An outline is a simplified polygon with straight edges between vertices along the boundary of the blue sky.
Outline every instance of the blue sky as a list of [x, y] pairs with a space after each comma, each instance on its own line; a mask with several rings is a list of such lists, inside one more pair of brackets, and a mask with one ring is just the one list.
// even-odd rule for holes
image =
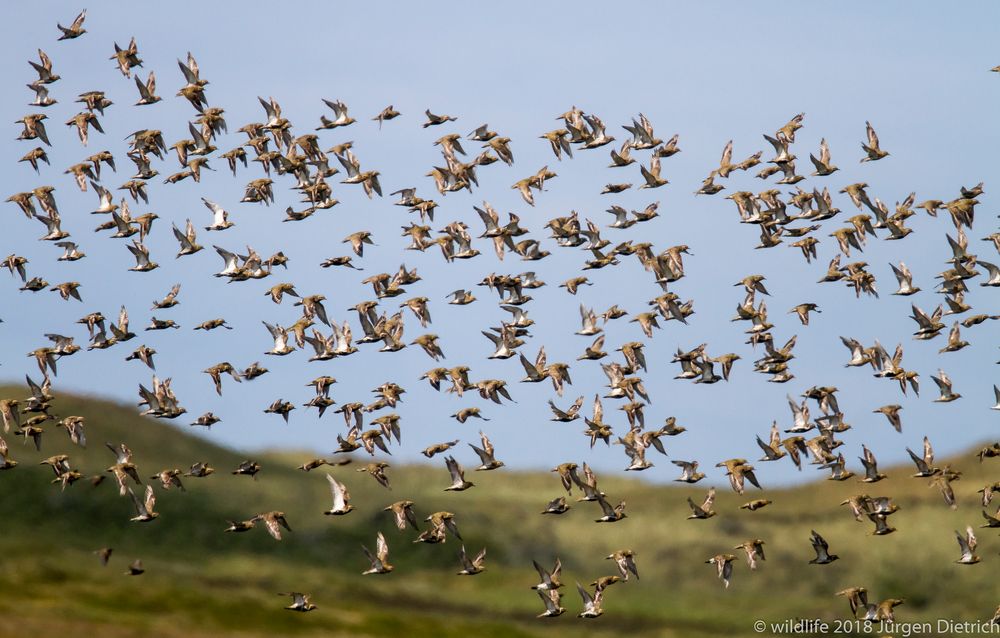
[[[70, 23], [81, 7], [53, 2], [45, 15], [11, 15], [2, 47], [8, 96], [0, 106], [7, 127], [7, 194], [53, 184], [66, 229], [89, 256], [75, 263], [57, 263], [60, 250], [39, 240], [44, 228], [7, 204], [0, 251], [29, 257], [29, 276], [81, 283], [82, 304], [50, 292], [18, 292], [19, 279], [0, 273], [0, 379], [17, 382], [38, 369], [23, 353], [45, 344], [44, 333], [67, 333], [86, 345], [86, 331], [73, 322], [93, 310], [112, 318], [125, 303], [135, 330], [155, 315], [181, 324], [180, 331], [148, 332], [108, 350], [79, 353], [61, 361], [54, 387], [134, 402], [151, 375], [142, 364], [122, 361], [140, 342], [157, 349], [157, 373], [171, 378], [188, 418], [210, 410], [224, 420], [204, 435], [216, 442], [243, 448], [280, 446], [329, 452], [343, 426], [339, 415], [305, 410], [309, 380], [324, 373], [339, 379], [331, 394], [338, 403], [372, 400], [371, 389], [390, 379], [408, 390], [401, 405], [404, 446], [392, 449], [396, 460], [414, 460], [427, 444], [456, 438], [475, 443], [482, 425], [510, 468], [548, 468], [570, 459], [614, 472], [628, 464], [619, 446], [589, 448], [580, 423], [549, 423], [550, 384], [518, 384], [523, 372], [517, 360], [487, 361], [492, 345], [478, 332], [508, 317], [478, 283], [485, 274], [536, 271], [549, 285], [531, 294], [532, 336], [521, 350], [531, 359], [544, 343], [550, 361], [570, 362], [573, 381], [559, 405], [606, 390], [598, 363], [574, 361], [592, 339], [575, 336], [580, 302], [600, 312], [615, 302], [635, 316], [661, 291], [633, 257], [589, 275], [594, 284], [572, 297], [556, 285], [578, 273], [588, 253], [554, 246], [542, 224], [571, 210], [606, 227], [611, 203], [638, 209], [659, 200], [660, 218], [627, 230], [604, 229], [606, 239], [651, 241], [658, 250], [681, 243], [691, 246], [685, 278], [670, 288], [696, 305], [688, 326], [669, 321], [648, 341], [627, 317], [607, 325], [607, 351], [633, 339], [647, 342], [648, 424], [673, 414], [689, 431], [666, 441], [670, 459], [698, 459], [706, 469], [725, 458], [760, 456], [753, 436], [792, 422], [785, 396], [815, 385], [835, 386], [850, 430], [841, 449], [855, 470], [863, 441], [888, 465], [929, 435], [940, 457], [996, 437], [998, 412], [991, 412], [1000, 327], [993, 321], [962, 332], [973, 347], [939, 356], [945, 340], [913, 341], [910, 302], [930, 312], [943, 298], [933, 292], [936, 274], [948, 267], [947, 216], [908, 219], [915, 232], [900, 243], [871, 239], [861, 255], [877, 278], [881, 299], [859, 298], [841, 284], [815, 284], [838, 249], [828, 234], [856, 212], [839, 188], [860, 180], [889, 205], [915, 191], [918, 199], [953, 199], [961, 187], [987, 180], [969, 247], [987, 262], [999, 259], [981, 238], [998, 229], [989, 172], [1000, 135], [991, 125], [1000, 89], [993, 35], [999, 9], [984, 2], [958, 12], [932, 2], [799, 7], [783, 3], [668, 5], [574, 3], [399, 5], [300, 3], [277, 10], [248, 10], [245, 3], [155, 3], [130, 14], [103, 3], [91, 5], [82, 38], [58, 43], [55, 22]], [[115, 188], [132, 175], [123, 139], [138, 128], [161, 128], [168, 145], [184, 136], [195, 111], [175, 93], [184, 82], [175, 62], [189, 51], [198, 59], [210, 104], [225, 108], [230, 134], [215, 141], [220, 153], [244, 142], [239, 126], [265, 117], [256, 96], [275, 97], [298, 135], [311, 131], [328, 111], [320, 99], [344, 100], [358, 123], [319, 134], [322, 149], [351, 139], [364, 168], [380, 170], [385, 198], [368, 201], [358, 187], [331, 182], [339, 205], [300, 223], [280, 223], [286, 206], [302, 207], [290, 177], [276, 177], [276, 204], [238, 204], [246, 182], [263, 175], [256, 163], [233, 178], [221, 158], [199, 183], [162, 184], [163, 177], [180, 169], [173, 154], [154, 165], [162, 174], [150, 183], [150, 203], [132, 210], [159, 214], [147, 244], [160, 269], [146, 274], [126, 272], [134, 263], [123, 242], [91, 231], [106, 218], [89, 215], [97, 196], [80, 192], [63, 169], [102, 149], [113, 151], [119, 170], [103, 181]], [[325, 294], [330, 315], [362, 333], [350, 305], [374, 297], [361, 278], [394, 270], [402, 263], [417, 268], [423, 280], [381, 305], [391, 312], [407, 296], [426, 296], [448, 365], [469, 365], [473, 379], [505, 378], [516, 403], [501, 405], [436, 393], [417, 377], [436, 364], [415, 346], [390, 354], [365, 345], [354, 357], [309, 364], [303, 351], [280, 359], [262, 354], [271, 346], [261, 320], [288, 325], [299, 315], [289, 299], [277, 307], [263, 293], [279, 281], [293, 282], [301, 294]], [[762, 139], [799, 112], [807, 114], [794, 146], [800, 174], [810, 173], [808, 157], [826, 137], [839, 172], [802, 183], [832, 190], [843, 213], [822, 225], [819, 261], [808, 266], [794, 247], [757, 250], [758, 228], [740, 223], [727, 193], [771, 187], [743, 172], [719, 182], [727, 189], [713, 198], [693, 195], [731, 138], [737, 160], [769, 147]], [[407, 252], [399, 228], [414, 219], [387, 194], [409, 185], [438, 202], [434, 228], [462, 219], [476, 236], [483, 228], [472, 207], [488, 201], [503, 214], [513, 211], [553, 255], [541, 262], [497, 261], [487, 240], [476, 242], [482, 256], [446, 265], [438, 250]], [[558, 162], [539, 135], [558, 126], [556, 116], [574, 105], [601, 117], [619, 143], [629, 135], [619, 127], [644, 112], [663, 139], [679, 132], [682, 152], [663, 161], [664, 188], [599, 195], [606, 182], [641, 182], [637, 166], [609, 170], [608, 146]], [[486, 124], [512, 140], [514, 167], [498, 163], [479, 170], [480, 188], [441, 197], [424, 174], [441, 161], [435, 138]], [[753, 351], [732, 315], [744, 293], [732, 284], [752, 272], [765, 274], [776, 341], [798, 335], [791, 382], [779, 386], [752, 372]], [[26, 63], [40, 46], [63, 78], [49, 88], [59, 103], [47, 110], [51, 165], [38, 176], [20, 159], [35, 143], [14, 141], [21, 128], [12, 122], [30, 111], [32, 69]], [[904, 366], [921, 373], [921, 398], [901, 395], [896, 384], [844, 366], [849, 356], [838, 336], [905, 346]], [[282, 249], [292, 261], [267, 280], [231, 284], [210, 276], [222, 266], [212, 243], [234, 250], [251, 245], [265, 256]], [[701, 387], [675, 379], [671, 353], [706, 342], [710, 354], [740, 353], [730, 382]], [[137, 90], [109, 61], [114, 41], [125, 47], [134, 35], [144, 62], [140, 76], [155, 70], [162, 103], [136, 108]], [[201, 196], [228, 208], [237, 226], [222, 233], [198, 232], [203, 252], [178, 260], [170, 226], [191, 218], [199, 228], [211, 222]], [[63, 122], [76, 113], [75, 96], [97, 88], [114, 101], [86, 149]], [[201, 370], [223, 360], [242, 368], [257, 359], [272, 372], [251, 383], [225, 382], [221, 398]], [[356, 263], [364, 272], [317, 267], [327, 257], [349, 254], [340, 239], [365, 228], [376, 241]], [[545, 165], [557, 173], [530, 209], [509, 186]], [[897, 299], [890, 263], [907, 262], [924, 292]], [[759, 465], [765, 485], [819, 476], [784, 463]], [[875, 125], [889, 158], [860, 165], [866, 119]], [[970, 281], [972, 312], [1000, 312], [995, 289], [981, 287]], [[931, 377], [941, 367], [964, 398], [940, 406]], [[902, 435], [871, 409], [890, 402], [904, 405]], [[643, 478], [666, 482], [677, 475], [668, 459], [655, 455]], [[288, 425], [261, 410], [280, 397], [298, 404]], [[824, 311], [805, 328], [786, 310], [810, 300]], [[471, 288], [480, 300], [466, 307], [447, 306], [445, 296], [455, 288]], [[458, 424], [447, 415], [477, 405], [492, 421]], [[151, 313], [150, 305], [181, 282], [180, 306]], [[458, 116], [455, 123], [423, 129], [423, 109]], [[221, 315], [233, 331], [194, 332], [193, 325]], [[614, 401], [605, 400], [606, 419], [624, 434], [627, 422]], [[369, 119], [390, 103], [404, 114], [380, 128]], [[405, 340], [425, 332], [407, 311]], [[457, 454], [464, 464], [476, 460], [468, 447]]]

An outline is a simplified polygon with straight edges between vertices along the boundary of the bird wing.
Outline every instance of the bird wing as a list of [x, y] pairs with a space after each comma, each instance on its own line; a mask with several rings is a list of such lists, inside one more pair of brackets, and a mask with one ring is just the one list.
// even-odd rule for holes
[[557, 606], [559, 595], [558, 590], [538, 590], [537, 593], [544, 603], [547, 613], [555, 614], [559, 611]]
[[457, 462], [452, 455], [445, 458], [447, 469], [449, 470], [453, 483], [460, 483], [464, 481], [463, 473]]
[[136, 510], [137, 516], [148, 516], [148, 511], [143, 502], [138, 498], [130, 487], [128, 487], [127, 490], [130, 497]]
[[379, 561], [384, 564], [388, 556], [388, 546], [384, 537], [380, 531], [377, 536], [377, 549], [376, 554]]
[[868, 146], [874, 149], [879, 149], [879, 140], [877, 135], [875, 131], [870, 122], [866, 121], [866, 130], [868, 141]]
[[266, 516], [263, 518], [267, 530], [272, 537], [277, 540], [281, 540], [281, 533], [278, 521], [273, 516]]
[[615, 513], [614, 509], [603, 496], [599, 490], [595, 490], [595, 497], [601, 508], [605, 516], [611, 518], [615, 518]]
[[603, 407], [599, 397], [600, 396], [595, 394], [595, 398], [593, 408], [593, 421], [597, 423], [603, 423]]
[[973, 551], [967, 538], [962, 536], [959, 532], [955, 531], [956, 538], [960, 547], [960, 550], [962, 554], [962, 558], [966, 559], [971, 556]]
[[330, 488], [333, 501], [332, 511], [343, 511], [348, 503], [349, 495], [345, 485], [339, 482], [329, 474], [327, 474], [327, 478]]
[[145, 492], [145, 498], [144, 507], [147, 513], [152, 514], [154, 510], [156, 499], [154, 491], [152, 485], [147, 485]]
[[710, 488], [700, 508], [707, 514], [711, 509], [714, 503], [716, 492], [714, 488]]

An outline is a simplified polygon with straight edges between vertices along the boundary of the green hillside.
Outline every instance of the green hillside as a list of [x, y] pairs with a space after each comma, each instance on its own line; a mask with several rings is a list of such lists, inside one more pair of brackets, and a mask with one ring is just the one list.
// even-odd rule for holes
[[[593, 503], [577, 503], [563, 516], [540, 516], [544, 503], [563, 493], [556, 475], [502, 470], [469, 476], [478, 486], [461, 494], [442, 491], [449, 481], [443, 466], [390, 466], [391, 492], [355, 470], [367, 461], [364, 454], [349, 465], [304, 472], [294, 468], [308, 459], [287, 453], [253, 456], [264, 467], [256, 479], [229, 474], [246, 457], [156, 421], [136, 416], [134, 408], [64, 394], [56, 400], [52, 414], [85, 416], [88, 448], [80, 448], [49, 421], [39, 453], [11, 433], [3, 434], [19, 466], [0, 474], [0, 635], [57, 635], [56, 631], [113, 638], [129, 636], [395, 635], [478, 636], [612, 634], [671, 636], [753, 635], [753, 619], [848, 618], [848, 603], [832, 594], [847, 586], [867, 586], [872, 599], [905, 598], [896, 620], [911, 621], [943, 618], [972, 621], [989, 619], [1000, 600], [995, 574], [1000, 546], [996, 530], [978, 529], [980, 565], [955, 565], [959, 551], [952, 531], [982, 524], [977, 489], [1000, 478], [997, 459], [980, 464], [972, 451], [949, 462], [965, 474], [955, 485], [960, 507], [953, 512], [926, 479], [910, 479], [911, 467], [889, 469], [889, 479], [875, 485], [821, 481], [790, 489], [763, 492], [774, 504], [752, 514], [737, 506], [762, 494], [753, 488], [742, 497], [720, 488], [713, 519], [689, 522], [686, 498], [703, 499], [705, 487], [654, 486], [618, 475], [600, 474], [600, 486], [612, 502], [626, 498], [628, 518], [615, 524], [594, 524], [600, 509]], [[95, 488], [88, 479], [115, 462], [104, 442], [129, 444], [144, 481], [166, 467], [185, 470], [196, 461], [206, 461], [218, 471], [207, 478], [184, 478], [186, 492], [156, 488], [158, 520], [133, 524], [130, 499], [119, 496], [112, 476]], [[412, 544], [415, 531], [398, 532], [384, 506], [403, 498], [414, 501], [419, 519], [437, 510], [453, 511], [470, 555], [487, 546], [486, 572], [474, 577], [458, 577], [457, 541], [438, 545]], [[593, 621], [574, 618], [581, 606], [573, 584], [614, 573], [614, 564], [603, 557], [625, 547], [635, 551], [642, 580], [616, 584], [606, 592], [604, 616]], [[840, 501], [859, 492], [892, 496], [901, 509], [890, 521], [899, 531], [884, 537], [870, 536], [872, 524], [856, 522]], [[537, 581], [531, 559], [550, 566], [557, 555], [563, 560], [564, 617], [535, 620], [543, 605], [529, 587]], [[260, 527], [243, 534], [223, 533], [227, 520], [243, 520], [270, 509], [284, 511], [292, 530], [278, 543]], [[378, 530], [386, 535], [395, 572], [382, 576], [360, 576], [367, 565], [360, 543], [373, 547]], [[348, 484], [356, 510], [345, 517], [323, 516], [330, 506], [326, 470]], [[85, 477], [64, 491], [49, 483], [54, 473], [39, 460], [63, 452]], [[755, 536], [765, 540], [767, 560], [752, 574], [735, 545]], [[726, 591], [706, 559], [720, 552], [739, 554], [731, 587]], [[841, 560], [826, 566], [811, 565], [810, 529], [820, 531]], [[282, 611], [291, 600], [275, 595], [286, 590], [309, 592], [319, 609], [307, 615]], [[141, 557], [147, 572], [137, 578], [123, 575], [130, 562]], [[115, 550], [106, 568], [92, 552], [107, 545]], [[24, 388], [0, 388], [0, 398], [23, 398]]]

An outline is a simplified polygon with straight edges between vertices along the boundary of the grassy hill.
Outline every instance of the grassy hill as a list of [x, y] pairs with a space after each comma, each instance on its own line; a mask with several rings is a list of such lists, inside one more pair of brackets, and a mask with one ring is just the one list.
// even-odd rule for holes
[[[307, 459], [291, 453], [254, 455], [264, 468], [255, 479], [229, 474], [246, 455], [218, 447], [175, 427], [137, 416], [133, 408], [68, 394], [57, 398], [53, 414], [85, 416], [88, 448], [74, 446], [63, 431], [47, 423], [40, 454], [11, 434], [4, 435], [19, 466], [0, 475], [0, 636], [70, 632], [114, 638], [130, 636], [396, 635], [477, 636], [605, 635], [712, 636], [753, 635], [753, 619], [847, 618], [847, 603], [832, 593], [847, 586], [865, 585], [873, 599], [905, 598], [896, 618], [905, 622], [942, 618], [973, 621], [989, 618], [999, 602], [995, 573], [1000, 545], [995, 530], [978, 530], [982, 565], [960, 566], [953, 531], [982, 523], [976, 490], [1000, 477], [1000, 460], [979, 463], [972, 451], [949, 462], [965, 474], [955, 485], [960, 507], [952, 512], [927, 480], [909, 478], [911, 467], [889, 469], [889, 479], [875, 485], [826, 481], [762, 493], [775, 504], [751, 514], [737, 506], [762, 494], [754, 488], [742, 497], [720, 488], [712, 520], [688, 521], [687, 496], [701, 501], [706, 487], [655, 486], [620, 475], [600, 475], [600, 485], [612, 502], [626, 498], [628, 518], [615, 524], [596, 524], [597, 505], [578, 502], [563, 516], [540, 516], [544, 503], [563, 493], [556, 475], [501, 470], [467, 476], [478, 486], [461, 494], [442, 491], [449, 481], [443, 466], [391, 466], [391, 492], [356, 470], [368, 457], [356, 456], [354, 464], [305, 472], [294, 468]], [[147, 524], [131, 523], [131, 501], [120, 497], [111, 477], [95, 488], [85, 479], [62, 491], [40, 459], [63, 452], [85, 477], [101, 473], [115, 461], [103, 442], [128, 442], [144, 480], [166, 467], [186, 470], [195, 461], [207, 461], [218, 473], [203, 479], [185, 478], [186, 492], [157, 490], [159, 519]], [[469, 553], [488, 547], [487, 570], [476, 577], [457, 577], [459, 544], [452, 537], [443, 545], [412, 544], [415, 532], [398, 532], [384, 506], [404, 498], [414, 501], [419, 519], [438, 509], [454, 512]], [[625, 547], [635, 551], [642, 580], [614, 586], [606, 592], [604, 616], [591, 622], [573, 618], [581, 605], [573, 584], [615, 572], [606, 555]], [[859, 492], [892, 496], [902, 509], [890, 521], [899, 531], [884, 537], [870, 536], [872, 525], [855, 522], [841, 500]], [[550, 565], [557, 555], [563, 560], [565, 617], [535, 620], [542, 604], [528, 587], [537, 581], [531, 559]], [[754, 537], [766, 540], [766, 562], [750, 573], [741, 555], [728, 591], [705, 559]], [[242, 520], [269, 509], [284, 511], [293, 530], [277, 543], [261, 528], [242, 534], [224, 534], [227, 519]], [[367, 563], [359, 544], [373, 547], [378, 530], [387, 536], [394, 574], [361, 577]], [[326, 470], [348, 484], [356, 510], [342, 518], [322, 515], [329, 506]], [[279, 591], [308, 591], [319, 608], [308, 615], [285, 612]], [[810, 529], [820, 531], [840, 560], [828, 566], [811, 565]], [[141, 557], [147, 572], [135, 578], [123, 574], [133, 559]], [[115, 549], [109, 565], [103, 568], [93, 551], [106, 545]], [[0, 388], [0, 398], [23, 398], [23, 388]]]

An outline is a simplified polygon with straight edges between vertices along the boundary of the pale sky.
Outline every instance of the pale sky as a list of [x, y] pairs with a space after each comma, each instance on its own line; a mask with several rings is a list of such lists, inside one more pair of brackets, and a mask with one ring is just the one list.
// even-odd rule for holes
[[[40, 373], [25, 353], [46, 344], [44, 333], [68, 334], [86, 346], [86, 329], [73, 322], [94, 310], [112, 318], [126, 304], [136, 340], [61, 360], [53, 388], [136, 403], [138, 383], [150, 385], [150, 370], [123, 358], [142, 342], [156, 349], [157, 374], [170, 378], [184, 408], [179, 428], [209, 409], [224, 420], [203, 435], [215, 442], [241, 448], [285, 447], [330, 452], [344, 426], [340, 415], [305, 409], [311, 379], [326, 373], [339, 379], [331, 394], [338, 403], [372, 401], [371, 389], [390, 379], [408, 390], [400, 407], [404, 445], [392, 448], [395, 461], [414, 461], [426, 445], [456, 438], [476, 443], [482, 426], [509, 468], [548, 468], [572, 459], [609, 473], [628, 465], [620, 446], [590, 448], [581, 423], [551, 423], [547, 399], [561, 405], [608, 390], [598, 362], [574, 360], [593, 339], [577, 336], [580, 303], [601, 312], [615, 302], [631, 314], [606, 326], [608, 352], [632, 339], [646, 342], [649, 427], [675, 415], [688, 432], [665, 440], [669, 459], [654, 453], [644, 479], [667, 482], [677, 475], [670, 459], [698, 459], [713, 480], [723, 476], [711, 466], [728, 457], [758, 458], [754, 436], [766, 436], [772, 420], [791, 427], [786, 398], [814, 385], [834, 386], [851, 430], [840, 436], [851, 469], [865, 442], [885, 465], [900, 461], [928, 435], [941, 457], [996, 437], [1000, 413], [992, 411], [1000, 326], [992, 321], [962, 332], [972, 347], [939, 356], [948, 331], [932, 341], [914, 341], [910, 302], [930, 312], [944, 299], [934, 292], [936, 274], [948, 267], [948, 215], [911, 217], [912, 236], [894, 243], [872, 238], [859, 256], [877, 277], [881, 299], [858, 298], [842, 284], [815, 285], [838, 248], [829, 233], [859, 211], [838, 190], [858, 180], [891, 206], [914, 190], [918, 200], [958, 198], [959, 188], [986, 181], [969, 248], [990, 263], [1000, 258], [982, 238], [998, 229], [990, 169], [1000, 137], [993, 125], [1000, 88], [1000, 56], [992, 45], [1000, 11], [994, 3], [967, 4], [961, 13], [938, 3], [840, 3], [836, 8], [785, 3], [658, 5], [631, 3], [377, 4], [302, 3], [278, 10], [267, 4], [174, 2], [125, 11], [91, 2], [82, 38], [57, 43], [56, 21], [67, 26], [82, 7], [61, 3], [10, 17], [1, 44], [7, 95], [0, 108], [7, 125], [5, 195], [53, 184], [64, 226], [88, 257], [74, 263], [57, 263], [60, 249], [38, 240], [45, 228], [8, 203], [0, 229], [0, 254], [27, 256], [29, 277], [81, 282], [82, 304], [50, 292], [19, 292], [20, 279], [0, 272], [0, 381], [15, 383]], [[158, 213], [148, 245], [159, 270], [136, 274], [125, 241], [92, 232], [106, 217], [90, 215], [98, 197], [78, 190], [65, 168], [102, 149], [114, 153], [119, 171], [101, 173], [112, 190], [133, 174], [123, 138], [139, 128], [161, 129], [168, 145], [186, 136], [196, 112], [176, 92], [184, 83], [175, 61], [191, 51], [197, 59], [210, 105], [225, 108], [229, 129], [201, 182], [161, 183], [180, 168], [174, 153], [155, 163], [149, 205], [131, 203], [133, 214]], [[322, 149], [351, 139], [364, 170], [378, 170], [386, 197], [367, 200], [360, 188], [329, 180], [341, 204], [302, 222], [281, 223], [286, 205], [302, 209], [292, 176], [276, 176], [273, 206], [239, 203], [246, 182], [264, 175], [256, 162], [233, 177], [218, 154], [246, 141], [238, 127], [265, 118], [256, 96], [276, 98], [297, 136], [314, 130], [328, 100], [344, 100], [357, 124], [319, 134]], [[712, 197], [693, 195], [731, 139], [736, 160], [770, 148], [763, 139], [800, 111], [807, 115], [792, 149], [804, 176], [824, 137], [840, 172], [800, 183], [831, 190], [842, 213], [818, 230], [819, 260], [807, 265], [796, 247], [756, 250], [758, 227], [741, 224], [728, 193], [773, 187], [745, 172], [717, 181], [727, 189]], [[433, 321], [425, 332], [407, 309], [405, 340], [434, 331], [448, 359], [436, 364], [416, 346], [388, 354], [369, 344], [351, 357], [311, 364], [301, 350], [281, 359], [262, 354], [272, 345], [261, 320], [289, 326], [300, 315], [289, 297], [278, 307], [264, 293], [277, 282], [292, 282], [301, 294], [323, 294], [332, 320], [349, 319], [356, 338], [363, 334], [350, 306], [375, 297], [360, 279], [398, 266], [416, 267], [423, 280], [379, 306], [391, 314], [406, 297], [427, 296]], [[602, 229], [604, 239], [650, 241], [656, 250], [687, 243], [686, 276], [670, 289], [695, 304], [688, 326], [666, 321], [650, 341], [630, 319], [662, 292], [634, 257], [588, 275], [595, 285], [572, 297], [557, 285], [576, 275], [590, 253], [557, 247], [542, 224], [572, 210], [606, 228], [611, 203], [639, 210], [657, 200], [661, 217], [626, 230]], [[503, 215], [512, 211], [552, 255], [541, 262], [497, 261], [488, 239], [474, 242], [482, 256], [447, 265], [438, 250], [407, 252], [399, 228], [418, 218], [393, 204], [388, 192], [411, 186], [439, 203], [433, 228], [462, 219], [475, 237], [484, 229], [472, 207], [488, 200]], [[518, 360], [487, 361], [493, 347], [479, 332], [508, 318], [490, 291], [474, 285], [490, 272], [514, 274], [531, 270], [547, 283], [526, 307], [535, 323], [522, 351], [531, 360], [543, 344], [550, 362], [570, 362], [573, 384], [559, 400], [549, 384], [522, 384]], [[425, 173], [443, 161], [433, 141], [447, 133], [467, 134], [482, 123], [512, 139], [515, 164], [480, 167], [478, 189], [440, 196]], [[744, 344], [746, 324], [729, 322], [744, 293], [732, 284], [752, 273], [764, 274], [776, 342], [799, 335], [789, 384], [770, 384], [751, 365], [763, 352]], [[679, 132], [681, 153], [662, 161], [665, 188], [599, 195], [607, 182], [642, 182], [637, 165], [610, 170], [608, 152], [629, 136], [621, 127], [642, 112], [664, 140]], [[62, 79], [48, 87], [58, 104], [46, 109], [51, 164], [39, 174], [18, 160], [36, 141], [15, 141], [30, 101], [37, 47], [46, 50]], [[921, 398], [901, 395], [896, 383], [842, 365], [850, 358], [838, 336], [905, 348], [904, 367], [920, 372]], [[557, 161], [540, 135], [561, 125], [555, 117], [575, 105], [602, 118], [616, 143]], [[468, 393], [464, 399], [434, 391], [417, 377], [435, 366], [469, 365], [472, 379], [504, 378], [516, 403], [497, 406]], [[211, 244], [241, 251], [248, 243], [265, 256], [282, 249], [292, 260], [262, 281], [231, 283], [210, 276], [223, 266]], [[671, 379], [679, 370], [670, 355], [706, 341], [710, 355], [740, 353], [730, 381], [707, 386]], [[136, 108], [137, 90], [107, 58], [134, 35], [138, 41], [142, 77], [155, 70], [160, 104]], [[86, 90], [104, 90], [113, 102], [85, 149], [64, 122], [76, 113], [75, 97]], [[241, 386], [225, 377], [220, 398], [202, 370], [222, 360], [241, 368], [259, 360], [271, 373]], [[349, 254], [341, 238], [364, 228], [376, 242], [353, 262], [365, 272], [317, 266], [324, 258]], [[557, 173], [529, 208], [510, 185], [545, 165]], [[822, 477], [786, 462], [757, 464], [764, 485]], [[178, 260], [170, 224], [194, 220], [203, 252]], [[979, 287], [982, 276], [969, 282], [972, 313], [1000, 313], [996, 289]], [[890, 264], [903, 260], [924, 291], [910, 298], [897, 298]], [[199, 230], [212, 220], [200, 197], [220, 202], [237, 225], [219, 234]], [[873, 123], [889, 158], [861, 164], [866, 119]], [[945, 369], [963, 398], [941, 406], [930, 375]], [[871, 409], [890, 402], [904, 405], [902, 435]], [[297, 404], [289, 423], [261, 411], [279, 397]], [[822, 309], [805, 328], [787, 310], [808, 300]], [[464, 307], [447, 306], [445, 295], [457, 288], [471, 288], [479, 301]], [[604, 400], [606, 420], [622, 435], [628, 425], [615, 400]], [[459, 424], [448, 415], [475, 405], [492, 421]], [[180, 305], [170, 310], [149, 310], [176, 283], [181, 283]], [[459, 117], [456, 122], [423, 130], [424, 109]], [[176, 320], [181, 330], [142, 332], [152, 315]], [[196, 323], [224, 316], [235, 330], [192, 331]], [[404, 115], [380, 127], [370, 119], [390, 103]], [[468, 446], [456, 452], [461, 463], [472, 464], [476, 458]], [[44, 444], [54, 450], [66, 443], [54, 432]], [[481, 144], [462, 141], [472, 158]], [[648, 166], [648, 150], [633, 153]]]

